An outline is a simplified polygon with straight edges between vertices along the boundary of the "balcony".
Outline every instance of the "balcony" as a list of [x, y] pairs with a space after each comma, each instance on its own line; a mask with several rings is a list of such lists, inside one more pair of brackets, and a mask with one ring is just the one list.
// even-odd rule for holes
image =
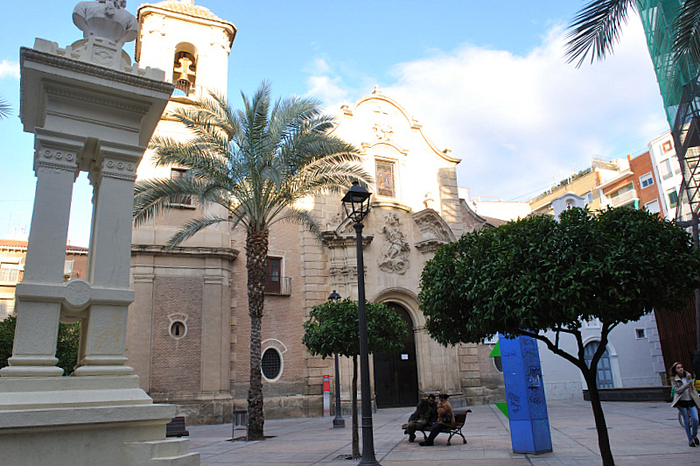
[[620, 207], [625, 206], [631, 204], [638, 199], [634, 189], [628, 191], [617, 193], [609, 198], [613, 207]]
[[279, 283], [279, 287], [270, 286], [271, 282], [268, 282], [265, 291], [265, 295], [276, 296], [291, 296], [292, 292], [292, 277], [282, 277], [282, 279]]

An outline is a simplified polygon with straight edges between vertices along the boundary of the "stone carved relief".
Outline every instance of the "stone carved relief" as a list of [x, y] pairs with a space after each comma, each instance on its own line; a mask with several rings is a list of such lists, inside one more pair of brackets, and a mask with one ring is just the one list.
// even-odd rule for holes
[[374, 124], [372, 128], [376, 139], [382, 141], [388, 142], [392, 140], [393, 134], [393, 127], [387, 121], [389, 118], [389, 114], [379, 105], [375, 108], [374, 112], [376, 116]]
[[404, 274], [410, 267], [410, 263], [408, 260], [408, 253], [410, 250], [410, 246], [406, 240], [404, 235], [401, 231], [401, 221], [395, 213], [390, 213], [385, 216], [385, 225], [382, 229], [382, 232], [385, 236], [385, 242], [382, 251], [382, 256], [379, 263], [379, 268], [383, 271], [389, 273]]
[[416, 249], [423, 253], [434, 252], [439, 246], [455, 241], [455, 237], [448, 225], [437, 212], [432, 209], [424, 209], [423, 211], [413, 214], [413, 218], [422, 233], [423, 240], [415, 244]]
[[338, 211], [337, 213], [330, 218], [326, 224], [326, 231], [335, 231], [340, 226], [344, 219], [344, 218], [341, 211]]
[[125, 66], [130, 66], [130, 58], [122, 48], [125, 43], [136, 39], [138, 31], [138, 23], [135, 17], [125, 10], [127, 0], [99, 0], [88, 2], [79, 2], [73, 10], [73, 22], [83, 33], [83, 39], [75, 42], [71, 47], [73, 51], [85, 57], [90, 62], [109, 68], [119, 69]]
[[88, 2], [79, 2], [73, 10], [73, 22], [83, 33], [84, 39], [97, 38], [105, 39], [113, 43], [120, 45], [136, 39], [138, 30], [138, 23], [135, 17], [125, 10], [127, 0], [100, 0]]

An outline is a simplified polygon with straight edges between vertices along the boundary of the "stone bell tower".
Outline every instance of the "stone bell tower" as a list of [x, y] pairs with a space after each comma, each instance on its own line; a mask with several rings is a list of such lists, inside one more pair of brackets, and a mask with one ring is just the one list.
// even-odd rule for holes
[[[208, 214], [226, 216], [226, 209], [218, 205], [206, 206], [206, 213], [190, 197], [182, 197], [171, 203], [171, 211], [133, 229], [131, 266], [135, 299], [129, 310], [127, 333], [127, 355], [141, 382], [141, 386], [155, 400], [175, 404], [189, 424], [230, 421], [232, 413], [231, 375], [232, 309], [231, 283], [233, 278], [233, 265], [238, 253], [232, 246], [230, 229], [224, 224], [207, 228], [173, 249], [167, 249], [167, 242], [188, 220]], [[190, 104], [209, 90], [225, 96], [229, 55], [237, 27], [191, 1], [166, 0], [158, 3], [142, 5], [138, 11], [139, 33], [136, 44], [136, 58], [140, 65], [165, 69], [165, 79], [176, 87], [165, 112]], [[186, 175], [186, 169], [176, 166], [153, 166], [151, 152], [147, 150], [138, 169], [138, 178], [176, 178]], [[156, 134], [177, 139], [188, 137], [180, 124], [164, 117], [158, 124]]]
[[[142, 66], [148, 66], [165, 70], [165, 79], [176, 86], [168, 110], [172, 110], [175, 105], [186, 105], [191, 98], [201, 97], [207, 89], [226, 96], [228, 73], [228, 58], [237, 31], [235, 25], [220, 18], [204, 7], [194, 4], [194, 0], [168, 0], [157, 3], [142, 5], [138, 11], [139, 34], [136, 41], [135, 60]], [[146, 158], [139, 168], [139, 177], [162, 176], [169, 173], [168, 169], [155, 170]], [[173, 134], [177, 131], [167, 122], [161, 122], [158, 129], [159, 133]]]

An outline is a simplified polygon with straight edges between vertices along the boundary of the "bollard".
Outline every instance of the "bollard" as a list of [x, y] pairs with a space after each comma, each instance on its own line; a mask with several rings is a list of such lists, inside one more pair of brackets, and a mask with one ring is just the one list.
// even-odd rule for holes
[[323, 417], [330, 417], [330, 375], [323, 375]]

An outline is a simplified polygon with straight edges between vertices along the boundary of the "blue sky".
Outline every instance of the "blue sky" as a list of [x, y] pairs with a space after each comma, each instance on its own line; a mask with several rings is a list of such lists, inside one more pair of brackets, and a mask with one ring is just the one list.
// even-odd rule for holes
[[[229, 58], [229, 99], [234, 107], [240, 105], [239, 92], [253, 93], [263, 79], [271, 80], [274, 93], [280, 96], [294, 94], [319, 97], [331, 114], [336, 112], [342, 102], [352, 103], [379, 85], [383, 93], [397, 100], [416, 119], [439, 148], [449, 147], [462, 161], [458, 167], [458, 183], [470, 190], [471, 196], [494, 197], [504, 200], [525, 200], [547, 189], [550, 185], [588, 166], [592, 157], [614, 158], [643, 152], [648, 141], [667, 130], [660, 97], [638, 18], [633, 16], [613, 57], [578, 69], [563, 60], [563, 29], [585, 0], [524, 0], [398, 1], [269, 1], [195, 0], [219, 16], [233, 22], [239, 30]], [[3, 142], [0, 202], [0, 239], [30, 224], [35, 183], [32, 168], [33, 136], [22, 132], [19, 120], [19, 47], [32, 47], [35, 36], [54, 41], [63, 47], [82, 37], [70, 18], [75, 1], [36, 0], [32, 2], [3, 2], [5, 17], [0, 54], [0, 94], [13, 106], [13, 116], [0, 122], [0, 137]], [[73, 245], [88, 245], [91, 191], [83, 175], [76, 185], [69, 237]], [[129, 0], [127, 10], [134, 15], [140, 3]], [[124, 47], [133, 58], [133, 42]]]

